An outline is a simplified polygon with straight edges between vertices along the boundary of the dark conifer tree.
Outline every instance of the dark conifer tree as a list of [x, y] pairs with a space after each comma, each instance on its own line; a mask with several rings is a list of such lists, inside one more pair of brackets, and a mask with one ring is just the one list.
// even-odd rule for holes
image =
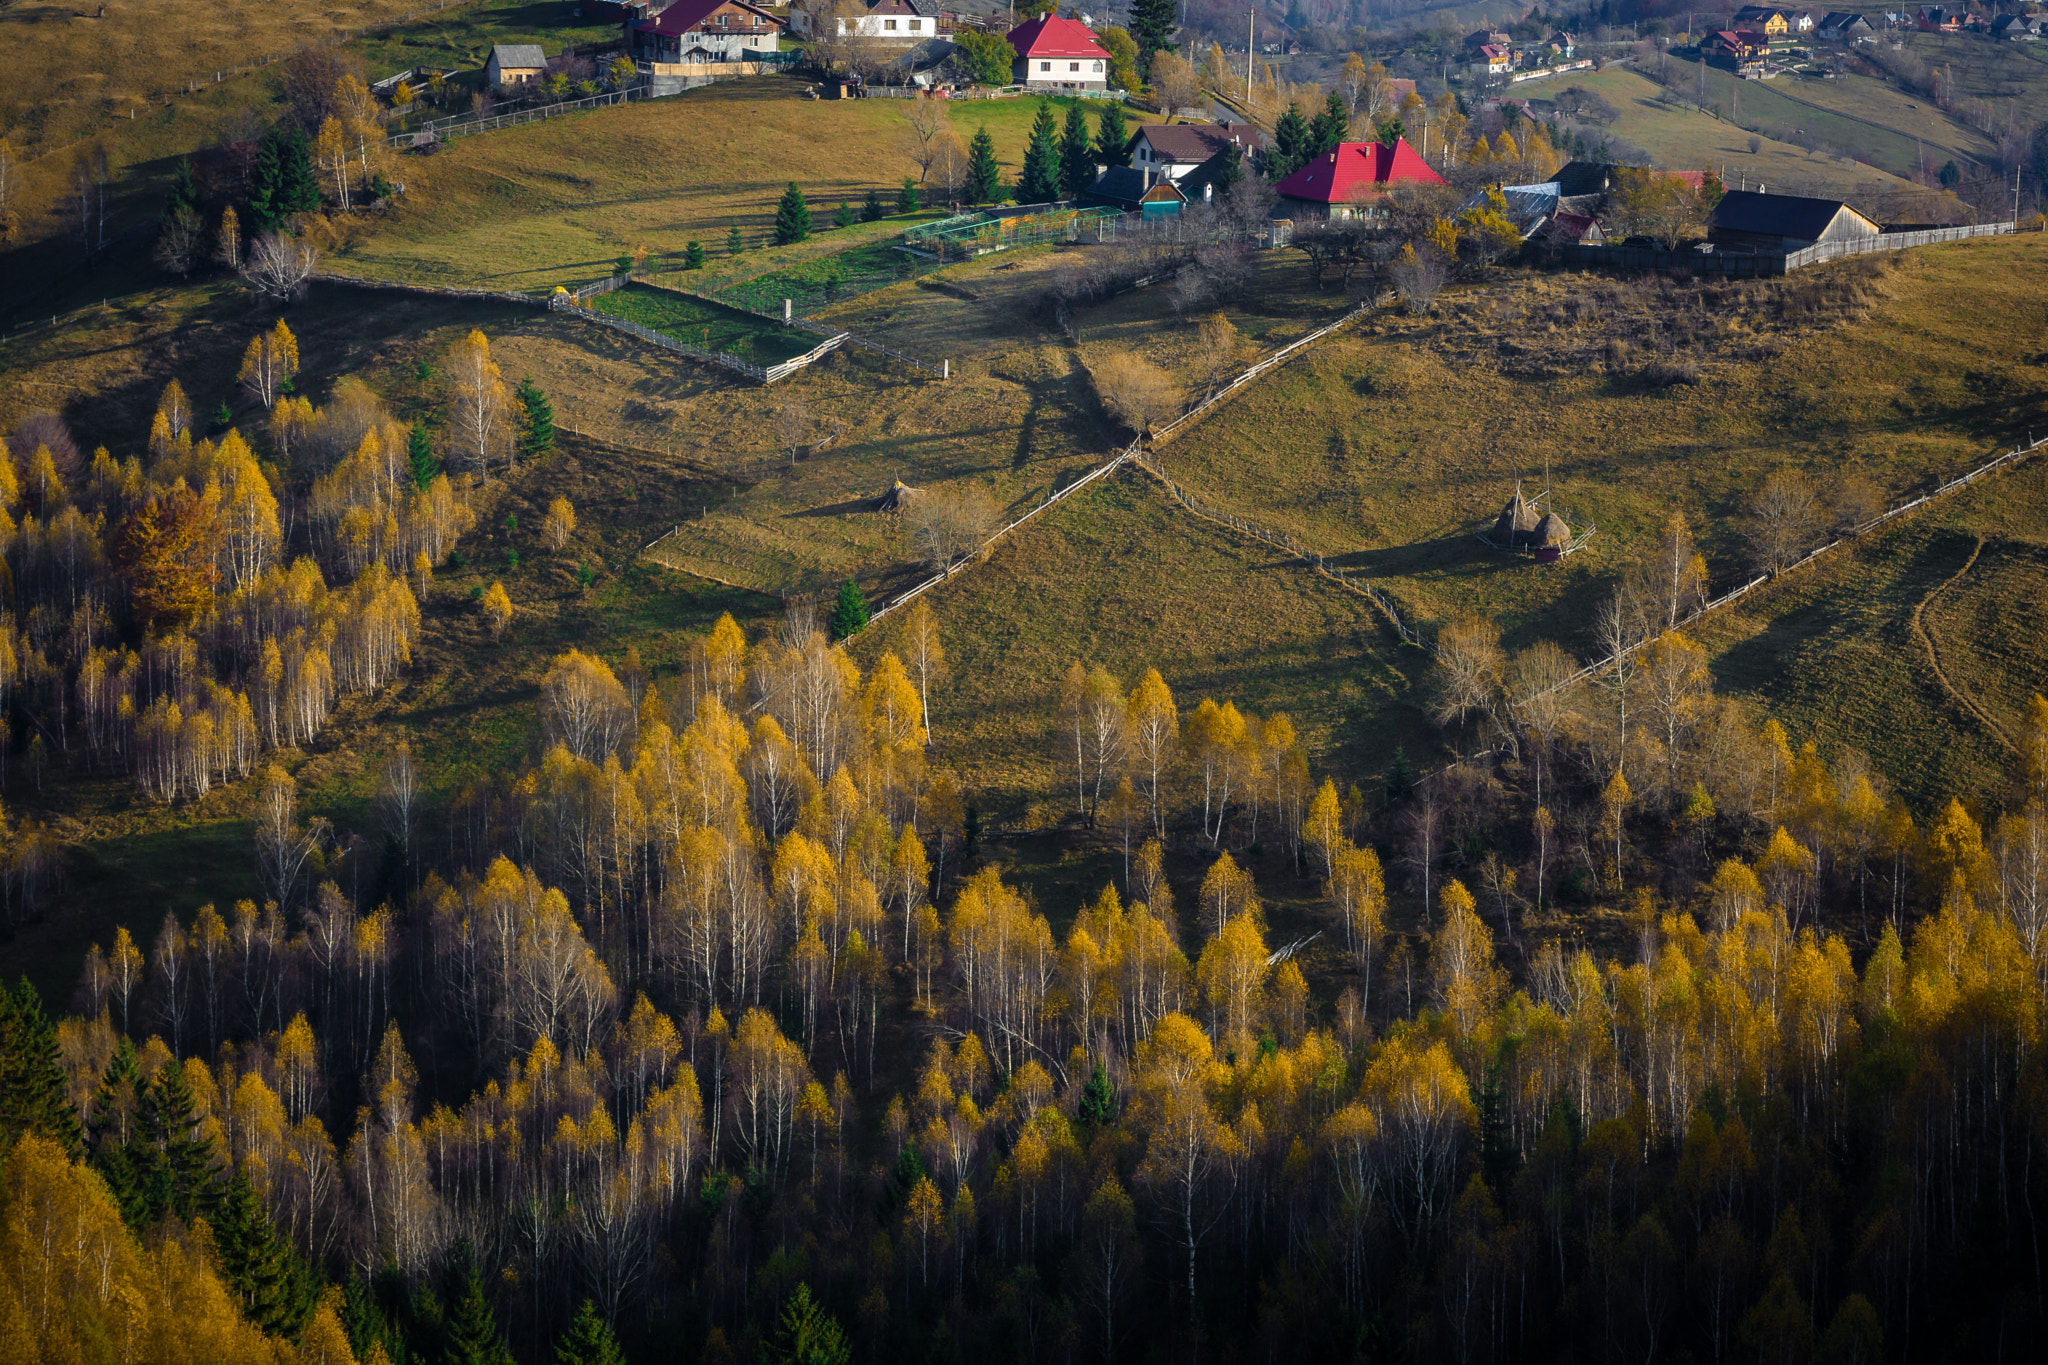
[[986, 128], [979, 128], [970, 143], [968, 177], [968, 199], [974, 203], [989, 203], [997, 199], [1000, 188], [1000, 168], [996, 158], [993, 140]]
[[1273, 145], [1268, 154], [1268, 177], [1276, 181], [1282, 179], [1311, 159], [1311, 129], [1296, 103], [1292, 101], [1276, 123]]
[[410, 475], [417, 490], [425, 490], [440, 471], [440, 463], [433, 455], [430, 436], [424, 427], [416, 424], [409, 430], [407, 440], [407, 455]]
[[788, 185], [778, 204], [775, 220], [774, 239], [776, 245], [786, 245], [806, 239], [811, 232], [811, 214], [800, 188], [793, 180]]
[[214, 1225], [215, 1246], [223, 1274], [245, 1317], [269, 1335], [293, 1337], [312, 1307], [305, 1275], [290, 1250], [278, 1236], [263, 1205], [244, 1173], [238, 1171], [226, 1187]]
[[1127, 164], [1129, 135], [1123, 106], [1118, 101], [1105, 101], [1100, 114], [1096, 144], [1096, 155], [1104, 165], [1119, 166]]
[[1336, 149], [1345, 139], [1348, 133], [1348, 116], [1343, 100], [1333, 91], [1328, 98], [1324, 107], [1310, 123], [1307, 159], [1313, 159]]
[[1150, 80], [1152, 62], [1155, 54], [1171, 48], [1178, 28], [1178, 7], [1173, 0], [1135, 0], [1131, 12], [1129, 31], [1137, 47], [1140, 73], [1146, 80]]
[[522, 406], [522, 418], [519, 452], [521, 457], [527, 459], [538, 458], [552, 450], [555, 438], [551, 404], [545, 393], [533, 384], [530, 378], [523, 378], [516, 391]]
[[1046, 203], [1059, 198], [1061, 186], [1061, 166], [1056, 137], [1056, 128], [1049, 101], [1041, 99], [1029, 136], [1022, 170], [1017, 187], [1017, 198], [1020, 203]]
[[850, 578], [845, 581], [836, 598], [830, 621], [831, 634], [836, 641], [846, 639], [866, 626], [870, 613], [864, 596], [854, 581]]
[[75, 1157], [83, 1150], [83, 1129], [66, 1092], [66, 1078], [59, 1060], [54, 1028], [44, 1016], [38, 994], [24, 977], [12, 993], [0, 988], [0, 1139], [34, 1131], [53, 1138]]
[[1096, 160], [1085, 113], [1079, 100], [1069, 105], [1059, 146], [1061, 186], [1067, 198], [1077, 198], [1088, 190], [1095, 180]]
[[612, 1329], [598, 1313], [593, 1301], [585, 1299], [555, 1348], [553, 1365], [624, 1365], [624, 1358]]

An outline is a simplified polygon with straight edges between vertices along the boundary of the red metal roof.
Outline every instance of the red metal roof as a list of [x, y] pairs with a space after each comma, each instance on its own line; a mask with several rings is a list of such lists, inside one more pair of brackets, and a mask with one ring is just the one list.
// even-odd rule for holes
[[1043, 16], [1009, 30], [1006, 37], [1020, 58], [1049, 58], [1054, 57], [1107, 59], [1109, 54], [1097, 43], [1089, 27], [1076, 20], [1047, 16]]
[[1402, 183], [1441, 184], [1445, 182], [1402, 137], [1392, 145], [1375, 142], [1345, 143], [1295, 171], [1276, 187], [1278, 195], [1297, 200], [1327, 204], [1349, 203], [1355, 197], [1373, 194]]

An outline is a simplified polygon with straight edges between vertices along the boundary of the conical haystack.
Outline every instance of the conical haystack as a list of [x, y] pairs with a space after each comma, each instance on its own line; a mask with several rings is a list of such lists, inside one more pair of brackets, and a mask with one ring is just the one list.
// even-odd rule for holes
[[1524, 499], [1519, 484], [1514, 495], [1504, 507], [1495, 525], [1493, 538], [1497, 544], [1514, 545], [1525, 542], [1539, 522], [1535, 509]]
[[918, 494], [918, 490], [905, 484], [898, 480], [893, 483], [891, 488], [878, 500], [877, 511], [894, 512], [906, 510], [913, 498]]
[[1569, 526], [1559, 514], [1553, 511], [1543, 516], [1535, 528], [1531, 537], [1534, 545], [1562, 547], [1569, 545], [1572, 538]]

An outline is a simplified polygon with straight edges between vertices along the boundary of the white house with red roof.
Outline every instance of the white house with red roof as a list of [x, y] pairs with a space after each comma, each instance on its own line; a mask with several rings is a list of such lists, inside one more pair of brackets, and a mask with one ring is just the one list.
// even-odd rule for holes
[[1399, 184], [1446, 184], [1403, 137], [1390, 145], [1377, 142], [1347, 142], [1301, 167], [1275, 187], [1279, 197], [1297, 211], [1337, 218], [1355, 217], [1377, 198]]
[[1045, 89], [1106, 90], [1110, 57], [1095, 39], [1092, 30], [1080, 21], [1046, 15], [1011, 29], [1006, 36], [1014, 51], [1013, 80], [1027, 87]]
[[780, 34], [788, 29], [788, 20], [743, 0], [677, 0], [653, 18], [625, 23], [627, 49], [639, 60], [657, 63], [734, 62], [756, 61], [761, 54], [777, 52]]

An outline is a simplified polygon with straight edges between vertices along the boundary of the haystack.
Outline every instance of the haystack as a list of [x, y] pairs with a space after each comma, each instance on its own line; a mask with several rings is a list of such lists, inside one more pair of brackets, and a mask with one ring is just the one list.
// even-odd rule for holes
[[884, 512], [899, 512], [907, 509], [912, 499], [920, 492], [898, 480], [893, 483], [891, 489], [881, 496], [877, 504], [877, 510]]
[[1572, 537], [1569, 526], [1558, 513], [1552, 511], [1544, 515], [1533, 531], [1532, 540], [1535, 545], [1547, 547], [1566, 547], [1571, 543]]
[[1512, 546], [1525, 543], [1536, 529], [1539, 521], [1537, 511], [1524, 499], [1519, 484], [1514, 495], [1504, 507], [1493, 530], [1492, 537], [1497, 544]]

